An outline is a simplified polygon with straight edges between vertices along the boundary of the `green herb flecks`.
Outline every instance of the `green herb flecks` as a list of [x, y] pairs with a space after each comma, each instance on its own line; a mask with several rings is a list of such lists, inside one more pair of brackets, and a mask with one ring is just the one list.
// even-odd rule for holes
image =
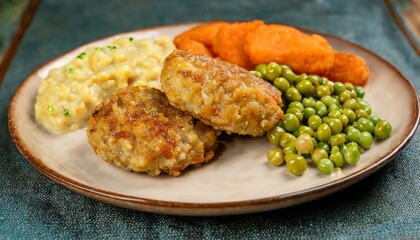
[[63, 113], [65, 116], [69, 115], [69, 110], [65, 108], [64, 107]]
[[109, 46], [107, 47], [111, 50], [114, 50], [118, 47], [114, 46]]
[[74, 74], [74, 72], [75, 72], [73, 68], [69, 68], [68, 72], [70, 73], [68, 74]]
[[129, 41], [133, 41], [135, 39], [133, 37], [129, 37]]
[[54, 111], [54, 107], [51, 105], [50, 104], [47, 108], [47, 109], [49, 112], [53, 112]]
[[83, 52], [77, 56], [78, 59], [82, 59], [87, 55], [86, 52]]

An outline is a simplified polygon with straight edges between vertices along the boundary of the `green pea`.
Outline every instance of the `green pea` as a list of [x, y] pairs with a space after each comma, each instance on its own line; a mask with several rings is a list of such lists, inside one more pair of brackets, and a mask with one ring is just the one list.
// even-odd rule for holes
[[336, 104], [335, 100], [332, 96], [328, 95], [323, 95], [325, 96], [322, 96], [320, 100], [328, 107], [332, 104]]
[[290, 152], [291, 153], [297, 153], [296, 145], [297, 143], [296, 139], [289, 141], [283, 148], [283, 153], [286, 154]]
[[335, 104], [331, 104], [328, 108], [328, 112], [336, 111], [340, 111], [341, 110], [341, 106], [340, 108], [339, 106]]
[[325, 116], [328, 112], [328, 111], [326, 107], [322, 107], [317, 110], [317, 114], [320, 116]]
[[345, 103], [344, 101], [343, 108], [347, 108], [352, 110], [354, 111], [358, 109], [359, 107], [357, 101], [354, 99], [351, 99], [347, 100]]
[[273, 165], [277, 166], [281, 165], [284, 161], [284, 155], [283, 151], [279, 148], [272, 148], [267, 154], [267, 158]]
[[357, 95], [357, 97], [362, 98], [364, 97], [365, 93], [365, 91], [363, 87], [359, 86], [355, 86], [354, 89]]
[[288, 170], [294, 175], [301, 175], [306, 171], [307, 167], [307, 162], [305, 158], [302, 155], [298, 154], [293, 154], [295, 155], [291, 155], [289, 160], [287, 162], [286, 160]]
[[316, 87], [316, 95], [319, 99], [320, 98], [323, 96], [327, 95], [331, 95], [331, 93], [329, 87], [325, 85], [320, 85]]
[[302, 133], [296, 140], [296, 150], [301, 154], [308, 154], [312, 152], [314, 147], [311, 135], [310, 135], [306, 133]]
[[327, 116], [326, 116], [322, 118], [322, 122], [325, 123], [329, 124], [331, 120], [331, 117]]
[[328, 154], [330, 151], [330, 145], [329, 147], [328, 143], [324, 142], [318, 142], [317, 144], [317, 148], [321, 148], [324, 149]]
[[358, 98], [356, 99], [359, 105], [359, 107], [363, 109], [363, 108], [370, 107], [370, 104], [366, 101], [361, 98]]
[[315, 107], [315, 105], [316, 101], [312, 98], [306, 98], [308, 97], [302, 99], [302, 103], [305, 108], [308, 107]]
[[298, 76], [298, 74], [295, 79], [293, 84], [296, 86], [294, 87], [296, 87], [298, 83], [305, 80], [305, 79], [301, 77], [301, 75]]
[[308, 121], [308, 126], [315, 131], [316, 130], [317, 130], [322, 123], [322, 120], [320, 116], [316, 115], [313, 115], [309, 117], [307, 123]]
[[369, 114], [364, 110], [360, 108], [356, 110], [355, 109], [356, 119], [364, 118], [368, 118], [369, 116]]
[[314, 86], [318, 86], [319, 85], [320, 77], [317, 75], [309, 75], [308, 78], [309, 82], [310, 80], [311, 82]]
[[353, 146], [349, 146], [345, 151], [343, 155], [344, 156], [344, 160], [349, 164], [355, 165], [360, 159], [360, 154], [359, 149]]
[[276, 88], [277, 88], [283, 93], [285, 93], [290, 86], [290, 84], [285, 78], [281, 77], [274, 79], [273, 84]]
[[268, 64], [266, 70], [266, 76], [269, 81], [274, 81], [275, 78], [279, 77], [282, 71], [282, 68], [278, 63], [272, 62]]
[[331, 174], [334, 169], [334, 165], [332, 161], [330, 159], [326, 158], [319, 160], [318, 164], [317, 165], [318, 170], [322, 173], [327, 175]]
[[369, 116], [372, 114], [372, 108], [369, 106], [362, 108]]
[[302, 98], [302, 96], [298, 90], [295, 87], [291, 87], [287, 89], [285, 95], [286, 100], [290, 102], [296, 101], [300, 102]]
[[289, 81], [289, 83], [293, 83], [295, 81], [296, 77], [295, 73], [289, 68], [282, 68], [281, 76]]
[[296, 83], [297, 83], [304, 80], [308, 79], [308, 77], [306, 73], [302, 73], [298, 76], [297, 77], [297, 78], [295, 82]]
[[269, 142], [274, 146], [279, 146], [280, 139], [282, 134], [286, 132], [285, 129], [280, 126], [276, 126], [274, 127], [268, 131], [267, 130], [266, 136]]
[[311, 81], [307, 80], [303, 80], [299, 82], [296, 85], [296, 87], [300, 93], [305, 94], [309, 93], [310, 92], [313, 85], [312, 85]]
[[303, 114], [305, 120], [309, 119], [309, 117], [316, 114], [316, 110], [312, 107], [308, 107], [304, 109]]
[[339, 98], [338, 98], [340, 103], [344, 103], [352, 98], [351, 97], [350, 91], [346, 90], [344, 91], [339, 94]]
[[354, 85], [352, 83], [348, 82], [344, 83], [344, 84], [346, 88], [346, 89], [350, 91], [354, 89]]
[[296, 137], [296, 139], [299, 135], [299, 134], [298, 130], [296, 130], [290, 133]]
[[326, 81], [330, 81], [325, 77], [320, 77], [319, 82], [320, 85], [324, 85], [328, 82]]
[[[312, 140], [314, 147], [314, 149], [317, 145], [317, 141], [315, 137], [314, 138], [312, 134]], [[308, 132], [308, 134], [309, 134], [309, 133]]]
[[347, 145], [343, 145], [339, 147], [340, 151], [343, 155], [343, 157], [346, 151], [347, 151], [348, 147]]
[[345, 90], [346, 90], [346, 89], [343, 83], [341, 82], [335, 82], [334, 85], [334, 93], [335, 95], [339, 95], [341, 93]]
[[292, 159], [296, 153], [289, 152], [285, 154], [284, 155], [284, 159], [286, 162], [286, 163], [290, 161], [290, 159]]
[[335, 146], [333, 146], [331, 150], [330, 156], [329, 158], [333, 163], [335, 167], [342, 167], [345, 163], [343, 154], [340, 152], [339, 147]]
[[286, 131], [290, 132], [294, 131], [298, 129], [300, 124], [299, 125], [299, 120], [297, 116], [293, 114], [289, 113], [285, 113], [282, 119], [282, 126]]
[[334, 90], [334, 82], [327, 79], [327, 81], [325, 81], [324, 85], [328, 86], [330, 93], [331, 94], [333, 94]]
[[347, 134], [350, 128], [354, 128], [354, 126], [350, 125], [346, 125], [348, 126], [343, 127], [343, 133]]
[[294, 114], [298, 119], [300, 123], [301, 120], [302, 122], [303, 116], [302, 112], [297, 108], [295, 107], [291, 107], [287, 109], [286, 113], [289, 113]]
[[314, 86], [312, 86], [309, 92], [305, 94], [305, 96], [314, 97], [316, 96], [316, 87]]
[[249, 71], [255, 76], [261, 78], [263, 78], [262, 74], [261, 73], [261, 72], [253, 70], [254, 71]]
[[287, 133], [283, 133], [280, 138], [279, 144], [281, 147], [285, 147], [289, 142], [296, 140], [296, 137], [295, 136], [291, 134], [286, 132]]
[[256, 71], [260, 72], [263, 79], [267, 79], [266, 75], [267, 69], [267, 64], [258, 64], [255, 69]]
[[301, 125], [297, 131], [297, 135], [299, 136], [306, 133], [306, 134], [310, 134], [308, 135], [313, 136], [314, 132], [314, 130], [308, 126], [302, 125]]
[[338, 118], [342, 123], [343, 127], [347, 126], [347, 125], [349, 122], [349, 120], [347, 116], [343, 114], [341, 114]]
[[348, 145], [345, 146], [349, 147], [353, 146], [357, 148], [359, 147], [358, 143], [353, 141], [346, 144]]
[[334, 118], [339, 118], [342, 114], [340, 110], [333, 110], [329, 112], [328, 116]]
[[346, 115], [349, 120], [348, 124], [352, 124], [356, 119], [356, 115], [353, 110], [352, 110], [348, 108], [344, 108], [342, 111], [343, 114]]
[[357, 122], [357, 127], [362, 133], [362, 131], [366, 131], [370, 133], [373, 133], [374, 129], [374, 125], [373, 122], [366, 118], [362, 117], [363, 118], [359, 118]]
[[392, 127], [390, 123], [384, 120], [381, 120], [375, 125], [374, 132], [376, 138], [381, 140], [384, 139], [388, 138], [392, 133]]
[[315, 106], [315, 108], [317, 112], [316, 114], [321, 117], [325, 116], [328, 112], [328, 110], [325, 104], [320, 101], [316, 101]]
[[373, 122], [372, 123], [376, 126], [381, 120], [378, 116], [375, 116], [371, 115], [370, 117], [369, 115], [369, 120]]
[[301, 102], [295, 101], [293, 102], [291, 102], [288, 106], [288, 108], [294, 107], [297, 108], [302, 112], [304, 110], [304, 106]]
[[331, 136], [330, 141], [329, 139], [329, 144], [331, 147], [336, 146], [340, 146], [344, 145], [346, 141], [346, 137], [342, 134], [338, 133], [340, 134], [338, 134]]
[[314, 108], [318, 111], [319, 108], [324, 107], [326, 108], [326, 106], [322, 101], [318, 100], [316, 101], [315, 102]]
[[315, 148], [311, 154], [311, 158], [315, 165], [316, 164], [318, 163], [320, 159], [327, 158], [328, 158], [328, 152], [323, 148], [316, 148], [316, 150]]
[[347, 132], [347, 136], [349, 141], [352, 142], [358, 142], [360, 137], [360, 132], [357, 128], [351, 127], [350, 127]]
[[360, 133], [360, 137], [358, 142], [359, 146], [366, 150], [369, 149], [373, 142], [373, 138], [370, 132], [364, 131]]
[[328, 142], [328, 141], [331, 136], [331, 128], [327, 125], [329, 124], [324, 123], [322, 124], [321, 124], [317, 130], [317, 137], [319, 141], [324, 142]]
[[343, 126], [341, 122], [338, 118], [331, 118], [328, 124], [331, 130], [331, 134], [337, 134], [342, 132]]
[[286, 69], [291, 70], [291, 68], [287, 65], [282, 64], [280, 65], [282, 69], [282, 71], [288, 70]]
[[336, 104], [340, 106], [341, 106], [341, 103], [339, 101], [339, 96], [337, 95], [332, 95], [332, 97], [333, 97]]
[[357, 93], [353, 90], [355, 89], [351, 90], [350, 89], [350, 94], [351, 98], [356, 99], [357, 97]]

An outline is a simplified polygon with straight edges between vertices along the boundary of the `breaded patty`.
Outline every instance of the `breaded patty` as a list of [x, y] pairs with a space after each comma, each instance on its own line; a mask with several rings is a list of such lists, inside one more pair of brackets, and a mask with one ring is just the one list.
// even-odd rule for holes
[[190, 115], [171, 106], [163, 93], [157, 89], [142, 87], [130, 87], [118, 90], [111, 98], [105, 100], [100, 104], [96, 106], [89, 120], [87, 132], [88, 140], [93, 149], [102, 159], [124, 169], [136, 172], [144, 172], [150, 175], [159, 175], [162, 171], [176, 177], [189, 165], [198, 165], [211, 159], [217, 146], [217, 131], [192, 118]]
[[189, 52], [181, 50], [174, 50], [165, 60], [161, 75], [162, 88], [171, 103], [176, 107], [182, 110], [190, 113], [196, 118], [200, 119], [204, 123], [217, 129], [225, 131], [229, 133], [237, 133], [243, 135], [259, 136], [274, 126], [282, 116], [281, 103], [281, 92], [267, 82], [255, 76], [245, 69], [229, 63], [202, 55], [195, 55]]

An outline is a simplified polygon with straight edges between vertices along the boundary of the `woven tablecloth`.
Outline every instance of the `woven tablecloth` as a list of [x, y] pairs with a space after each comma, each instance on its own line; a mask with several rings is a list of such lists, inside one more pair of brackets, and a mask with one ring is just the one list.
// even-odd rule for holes
[[[284, 209], [260, 213], [235, 216], [213, 217], [191, 217], [171, 216], [140, 212], [105, 204], [82, 196], [52, 181], [32, 167], [16, 148], [10, 137], [7, 124], [7, 111], [12, 95], [26, 76], [47, 61], [65, 52], [88, 42], [111, 35], [153, 26], [221, 19], [235, 21], [258, 19], [268, 22], [281, 23], [332, 35], [354, 42], [376, 53], [397, 67], [413, 84], [419, 90], [420, 59], [413, 50], [394, 21], [384, 1], [378, 0], [367, 1], [363, 0], [340, 1], [332, 0], [299, 1], [285, 0], [247, 0], [237, 1], [215, 0], [210, 1], [176, 0], [145, 1], [126, 0], [122, 1], [114, 0], [101, 1], [97, 0], [43, 0], [39, 6], [31, 24], [27, 30], [8, 70], [0, 91], [0, 239], [105, 239], [114, 238], [131, 239], [135, 238], [192, 239], [286, 239], [297, 238], [322, 239], [326, 238], [341, 239], [411, 239], [420, 238], [420, 176], [419, 172], [420, 144], [420, 135], [418, 131], [406, 148], [390, 163], [364, 180], [339, 192], [315, 201]], [[7, 41], [10, 37], [9, 27], [3, 29], [2, 40]], [[12, 24], [19, 21], [9, 18], [0, 18], [8, 20]], [[0, 11], [3, 15], [14, 10]], [[0, 26], [11, 26], [2, 22]]]

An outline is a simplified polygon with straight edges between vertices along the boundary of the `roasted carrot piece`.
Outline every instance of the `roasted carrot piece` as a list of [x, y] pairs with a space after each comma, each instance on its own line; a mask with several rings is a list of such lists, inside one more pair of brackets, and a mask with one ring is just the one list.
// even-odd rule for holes
[[249, 31], [250, 31], [260, 26], [264, 25], [264, 22], [256, 20], [255, 21], [245, 22], [240, 22], [232, 23], [227, 25], [223, 25], [219, 30], [215, 41], [213, 46], [213, 50], [221, 59], [240, 66], [247, 69], [252, 69], [255, 65], [250, 60], [244, 49], [244, 41]]
[[332, 81], [349, 82], [355, 85], [359, 85], [361, 86], [366, 84], [370, 76], [370, 72], [368, 67], [364, 59], [356, 55], [351, 54], [342, 52], [334, 52], [334, 62], [332, 67], [326, 76]]
[[196, 54], [203, 54], [209, 56], [214, 57], [212, 50], [213, 45], [217, 34], [220, 27], [229, 23], [222, 21], [213, 21], [215, 22], [204, 23], [190, 29], [182, 33], [175, 37], [174, 42], [175, 46], [179, 49], [184, 50], [188, 50]]
[[259, 26], [248, 33], [245, 42], [245, 50], [253, 64], [258, 64], [262, 63], [275, 62], [288, 65], [297, 73], [317, 74], [322, 75], [326, 74], [333, 65], [334, 57], [334, 51], [325, 39], [318, 35], [308, 35], [293, 27], [276, 24], [268, 24]]

